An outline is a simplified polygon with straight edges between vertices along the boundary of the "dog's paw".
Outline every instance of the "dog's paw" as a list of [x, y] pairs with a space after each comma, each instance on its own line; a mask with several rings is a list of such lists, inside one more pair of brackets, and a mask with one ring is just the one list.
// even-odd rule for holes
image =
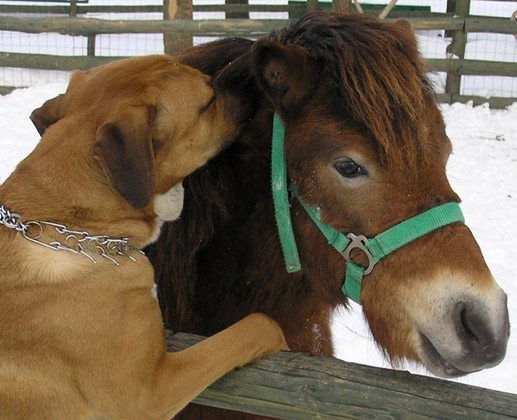
[[289, 350], [282, 329], [275, 320], [264, 314], [260, 313], [255, 313], [246, 317], [243, 321], [250, 324], [248, 326], [254, 333], [264, 349], [263, 354], [266, 354], [283, 350]]

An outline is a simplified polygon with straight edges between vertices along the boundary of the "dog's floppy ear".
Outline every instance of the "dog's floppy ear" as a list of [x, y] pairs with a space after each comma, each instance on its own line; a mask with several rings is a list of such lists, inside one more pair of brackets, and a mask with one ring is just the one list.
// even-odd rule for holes
[[61, 103], [63, 96], [65, 95], [61, 94], [56, 97], [52, 99], [46, 101], [41, 107], [36, 109], [31, 113], [30, 118], [40, 135], [42, 136], [48, 127], [55, 123], [55, 122], [61, 118], [60, 110], [61, 108]]
[[112, 121], [105, 123], [97, 130], [93, 153], [95, 158], [99, 161], [115, 190], [134, 208], [141, 209], [148, 205], [152, 198], [154, 189], [154, 155], [152, 147], [152, 129], [156, 114], [155, 107], [136, 106], [138, 107], [130, 107]]

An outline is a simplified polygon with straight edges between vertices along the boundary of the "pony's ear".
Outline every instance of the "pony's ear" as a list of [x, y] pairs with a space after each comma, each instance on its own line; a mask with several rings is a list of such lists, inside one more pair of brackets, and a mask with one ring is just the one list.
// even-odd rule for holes
[[251, 53], [252, 68], [258, 84], [275, 106], [285, 113], [295, 111], [310, 96], [317, 81], [318, 69], [317, 63], [301, 49], [293, 46], [287, 46], [268, 40], [259, 40], [252, 46]]
[[409, 32], [412, 32], [411, 25], [408, 20], [402, 19], [397, 19], [394, 23], [394, 24], [399, 26], [399, 27], [403, 28]]
[[115, 119], [103, 124], [97, 131], [93, 152], [94, 158], [99, 161], [115, 190], [134, 208], [141, 209], [148, 205], [152, 198], [154, 189], [155, 164], [152, 146], [152, 130], [156, 115], [155, 107], [148, 106], [141, 106], [139, 107], [130, 107], [117, 115]]
[[61, 94], [56, 97], [45, 102], [41, 107], [36, 109], [31, 113], [30, 118], [40, 135], [42, 136], [48, 127], [55, 123], [55, 122], [61, 118], [61, 103], [64, 96], [65, 95]]

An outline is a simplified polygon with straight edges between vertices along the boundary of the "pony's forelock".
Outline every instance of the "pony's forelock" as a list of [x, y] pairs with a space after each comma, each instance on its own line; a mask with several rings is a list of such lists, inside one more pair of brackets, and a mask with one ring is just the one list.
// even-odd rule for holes
[[426, 75], [426, 69], [417, 47], [416, 39], [405, 23], [389, 24], [370, 17], [349, 16], [322, 12], [306, 16], [285, 29], [270, 35], [270, 39], [289, 45], [294, 45], [305, 50], [313, 59], [322, 63], [323, 78], [331, 80], [338, 94], [336, 106], [342, 108], [353, 120], [362, 125], [378, 146], [382, 160], [391, 164], [402, 163], [414, 166], [423, 155], [420, 151], [426, 128], [421, 119], [434, 96], [431, 84]]

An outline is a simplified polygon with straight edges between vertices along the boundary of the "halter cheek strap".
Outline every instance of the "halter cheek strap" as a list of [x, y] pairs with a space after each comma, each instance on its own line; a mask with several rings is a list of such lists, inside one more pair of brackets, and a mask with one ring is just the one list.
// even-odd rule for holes
[[285, 132], [284, 127], [278, 115], [275, 112], [273, 126], [272, 161], [272, 186], [275, 215], [287, 272], [292, 273], [302, 270], [291, 220], [289, 199], [288, 194], [287, 180], [286, 157], [284, 151], [284, 144]]
[[[307, 206], [294, 188], [291, 188], [305, 210], [333, 248], [337, 250], [346, 260], [346, 273], [342, 291], [347, 296], [356, 302], [360, 304], [360, 294], [363, 277], [371, 273], [376, 264], [387, 255], [429, 233], [454, 223], [464, 223], [464, 217], [458, 204], [453, 202], [440, 205], [415, 216], [400, 223], [371, 238], [352, 233], [344, 234], [321, 221], [320, 214], [320, 209]], [[279, 117], [275, 114], [273, 131], [272, 166], [273, 194], [277, 224], [286, 266], [288, 272], [300, 271], [301, 267], [289, 211], [284, 144], [285, 133], [283, 125]], [[364, 267], [352, 262], [350, 254], [353, 249], [358, 249], [365, 253], [368, 258], [368, 266]]]

